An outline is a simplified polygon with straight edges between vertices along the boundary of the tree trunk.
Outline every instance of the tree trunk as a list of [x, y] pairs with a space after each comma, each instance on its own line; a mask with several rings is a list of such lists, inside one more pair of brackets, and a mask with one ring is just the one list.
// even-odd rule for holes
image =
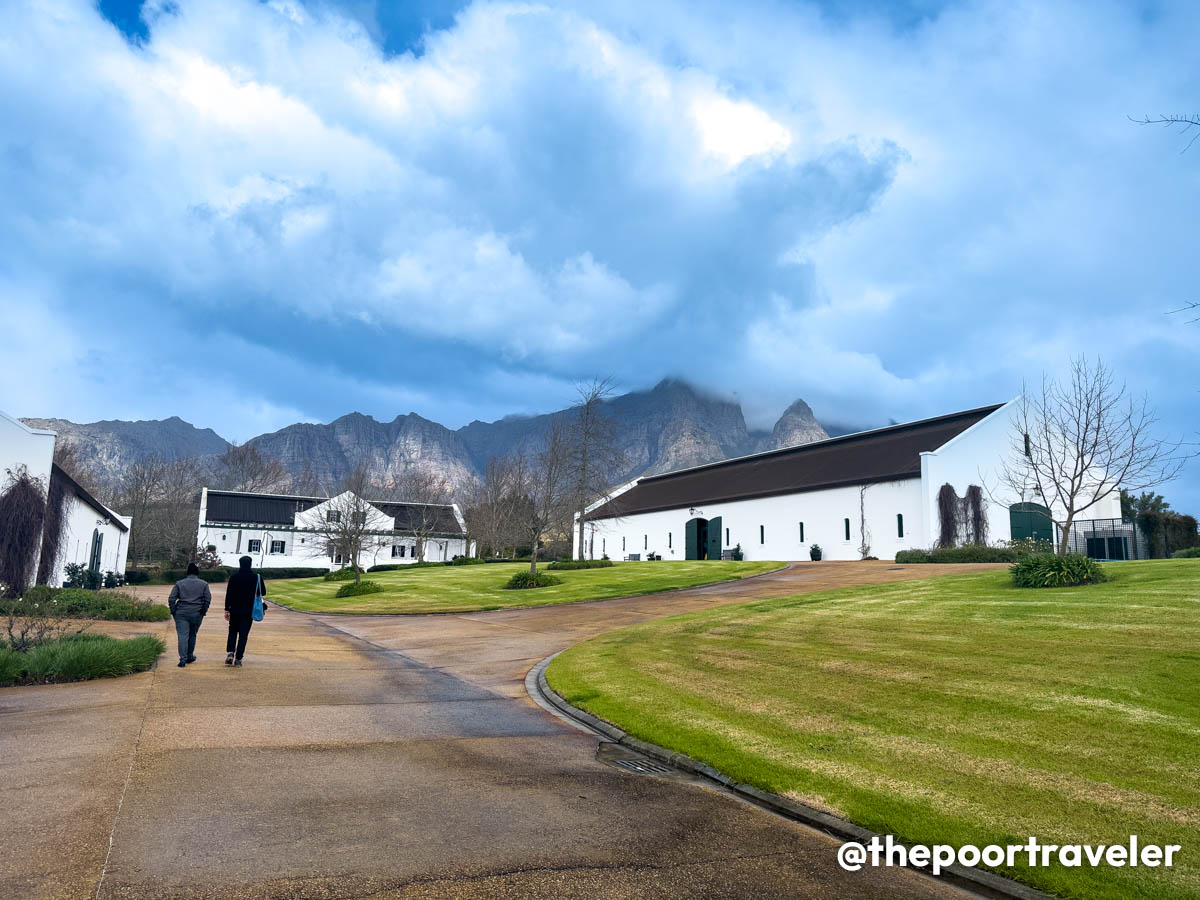
[[586, 559], [586, 553], [584, 541], [585, 539], [585, 526], [582, 509], [580, 514], [578, 530], [579, 550], [578, 559], [582, 561]]
[[1068, 553], [1070, 534], [1073, 521], [1074, 512], [1069, 512], [1067, 517], [1062, 527], [1062, 531], [1059, 544], [1058, 555], [1064, 556]]

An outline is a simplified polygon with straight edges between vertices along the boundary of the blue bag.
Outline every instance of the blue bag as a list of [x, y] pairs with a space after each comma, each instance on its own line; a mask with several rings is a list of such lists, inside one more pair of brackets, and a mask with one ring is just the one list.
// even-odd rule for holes
[[256, 586], [253, 604], [252, 617], [253, 621], [259, 622], [263, 620], [264, 616], [264, 605], [262, 591], [262, 580], [260, 575], [256, 575]]

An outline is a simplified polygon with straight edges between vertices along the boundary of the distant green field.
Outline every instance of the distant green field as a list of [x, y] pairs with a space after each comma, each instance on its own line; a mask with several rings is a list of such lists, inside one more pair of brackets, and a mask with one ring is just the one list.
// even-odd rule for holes
[[1072, 898], [1194, 898], [1200, 896], [1200, 559], [1106, 564], [1110, 583], [1071, 589], [1015, 589], [1006, 572], [952, 576], [795, 596], [727, 606], [624, 628], [573, 646], [550, 664], [547, 680], [568, 700], [646, 740], [693, 756], [742, 782], [839, 813], [864, 826], [918, 843], [983, 844], [1024, 843], [1029, 836], [1059, 844], [1140, 842], [1183, 846], [1173, 868], [1015, 868], [1001, 872], [1053, 893]]
[[655, 592], [737, 579], [779, 568], [780, 562], [691, 561], [659, 561], [655, 562], [619, 562], [608, 568], [553, 572], [564, 583], [532, 590], [506, 590], [503, 586], [515, 572], [528, 570], [528, 564], [494, 564], [403, 569], [365, 574], [364, 578], [386, 586], [383, 593], [344, 598], [334, 596], [343, 582], [326, 582], [322, 578], [273, 582], [269, 587], [269, 600], [276, 600], [288, 606], [305, 611], [374, 614], [460, 612], [517, 607], [560, 604]]

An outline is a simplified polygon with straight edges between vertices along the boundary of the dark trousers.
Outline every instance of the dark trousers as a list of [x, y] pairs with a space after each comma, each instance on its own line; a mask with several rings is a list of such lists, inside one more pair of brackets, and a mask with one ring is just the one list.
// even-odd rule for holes
[[240, 613], [231, 611], [230, 615], [228, 635], [226, 649], [226, 653], [235, 653], [235, 657], [239, 660], [243, 658], [249, 634], [253, 621], [251, 612]]
[[192, 613], [178, 612], [173, 615], [177, 632], [179, 659], [184, 662], [188, 661], [194, 654], [198, 630], [203, 620], [203, 613], [197, 612]]

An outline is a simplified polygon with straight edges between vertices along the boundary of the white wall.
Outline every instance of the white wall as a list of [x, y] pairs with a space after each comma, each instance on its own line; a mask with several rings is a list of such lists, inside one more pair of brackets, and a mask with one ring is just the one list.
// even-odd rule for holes
[[98, 511], [68, 489], [62, 536], [57, 571], [50, 582], [54, 586], [61, 586], [66, 566], [72, 563], [77, 563], [87, 567], [91, 560], [92, 542], [97, 531], [102, 536], [99, 572], [103, 575], [107, 571], [124, 573], [127, 560], [129, 532], [120, 530], [115, 521], [119, 520], [129, 526], [132, 519]]
[[41, 480], [44, 489], [48, 487], [56, 436], [54, 431], [30, 428], [17, 419], [0, 411], [0, 481], [6, 480], [8, 469], [14, 473], [23, 464], [32, 477]]
[[[732, 502], [705, 504], [694, 514], [686, 508], [590, 522], [584, 530], [590, 558], [600, 558], [605, 554], [617, 561], [630, 554], [659, 553], [664, 560], [686, 558], [685, 524], [693, 517], [709, 519], [722, 516], [722, 527], [730, 533], [721, 535], [724, 550], [740, 543], [745, 560], [808, 560], [810, 544], [820, 544], [825, 560], [855, 560], [860, 558], [860, 490], [855, 486]], [[926, 546], [921, 530], [921, 487], [918, 478], [866, 485], [865, 516], [870, 533], [871, 555], [892, 560], [897, 550]], [[904, 538], [898, 535], [897, 514], [904, 518]], [[850, 518], [850, 540], [845, 539], [845, 519]], [[804, 540], [800, 541], [800, 522], [804, 522]], [[578, 531], [574, 553], [578, 555]]]

